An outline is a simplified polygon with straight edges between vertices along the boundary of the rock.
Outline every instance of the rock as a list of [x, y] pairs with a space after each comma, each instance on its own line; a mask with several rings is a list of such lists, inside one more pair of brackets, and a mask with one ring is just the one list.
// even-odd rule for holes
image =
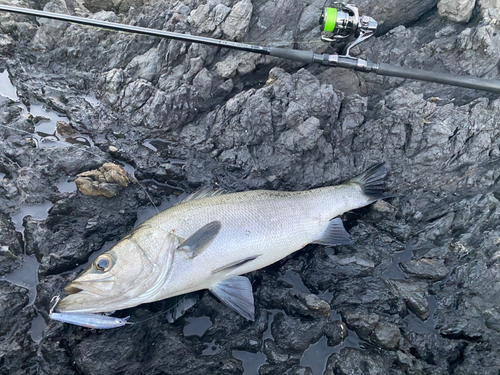
[[[302, 363], [304, 350], [312, 344], [337, 346], [328, 360], [318, 350], [318, 363], [327, 361], [326, 374], [468, 374], [480, 371], [498, 374], [500, 339], [498, 320], [499, 212], [500, 102], [495, 95], [479, 91], [291, 61], [191, 43], [121, 33], [0, 12], [0, 95], [7, 86], [12, 98], [0, 96], [0, 248], [1, 272], [29, 272], [16, 264], [24, 249], [39, 260], [39, 271], [29, 277], [40, 281], [33, 306], [27, 305], [27, 290], [4, 282], [0, 297], [4, 318], [0, 354], [3, 372], [84, 373], [134, 374], [138, 372], [189, 374], [258, 372], [262, 374], [309, 373]], [[177, 201], [180, 194], [189, 194], [203, 187], [219, 187], [231, 191], [261, 189], [294, 191], [331, 185], [351, 178], [381, 160], [388, 166], [387, 194], [394, 197], [341, 216], [354, 244], [346, 246], [311, 245], [250, 276], [255, 297], [256, 321], [250, 323], [205, 291], [197, 304], [171, 325], [163, 316], [168, 302], [159, 301], [115, 313], [139, 324], [108, 331], [95, 331], [46, 319], [52, 297], [58, 295], [84, 264], [127, 234], [156, 205], [163, 208]], [[379, 21], [379, 34], [352, 50], [363, 58], [425, 70], [470, 75], [498, 81], [500, 37], [496, 25], [500, 14], [497, 1], [479, 0], [467, 24], [447, 19], [436, 11], [437, 0], [359, 0], [359, 10]], [[55, 1], [44, 6], [48, 10], [163, 30], [323, 52], [344, 47], [321, 42], [316, 21], [323, 3], [209, 0], [203, 3], [123, 1], [107, 2]], [[59, 190], [60, 184], [84, 172], [100, 170], [104, 163], [128, 164], [140, 183], [122, 187], [116, 180], [108, 181], [101, 172], [83, 178], [121, 192], [109, 198]], [[13, 228], [11, 216], [27, 206], [34, 211], [43, 201], [53, 205], [44, 220], [35, 215], [24, 217], [24, 241]], [[52, 133], [59, 120], [58, 130], [86, 137], [88, 144], [38, 142], [43, 133]], [[186, 319], [208, 317], [212, 324], [201, 337], [182, 335]], [[235, 350], [249, 352], [244, 361], [232, 357]], [[32, 341], [31, 334], [42, 330], [45, 319], [41, 342]], [[122, 352], [109, 342], [125, 343]], [[49, 112], [36, 112], [41, 104]], [[347, 327], [354, 330], [346, 341]], [[331, 319], [340, 314], [345, 322]]]
[[401, 267], [403, 271], [409, 274], [418, 278], [428, 279], [434, 281], [442, 280], [446, 277], [448, 273], [448, 268], [444, 264], [443, 260], [436, 260], [423, 258], [418, 260], [412, 260], [407, 262], [401, 263]]
[[375, 328], [373, 333], [375, 342], [383, 348], [389, 350], [397, 348], [397, 347], [402, 336], [398, 327], [392, 324], [385, 322], [379, 322]]
[[7, 215], [3, 213], [0, 213], [0, 276], [10, 273], [20, 265], [21, 260], [21, 256], [23, 252], [23, 243], [22, 234], [15, 231], [15, 226]]
[[[227, 39], [240, 41], [247, 31], [250, 21], [252, 15], [253, 7], [252, 3], [247, 0], [242, 0], [234, 5], [224, 22], [222, 23], [221, 28], [224, 33], [224, 35]], [[223, 8], [222, 14], [219, 18], [223, 18], [224, 10]]]
[[[384, 373], [386, 367], [384, 364], [384, 358], [380, 355], [367, 352], [358, 349], [348, 348], [343, 348], [339, 354], [335, 353], [329, 357], [324, 375], [346, 375], [354, 373], [359, 374], [364, 374], [375, 375]], [[392, 372], [397, 374], [399, 372]]]
[[427, 283], [411, 280], [391, 280], [391, 283], [394, 287], [397, 293], [405, 300], [408, 305], [409, 310], [416, 314], [423, 321], [429, 319], [429, 304], [427, 299], [429, 295], [427, 291], [428, 287]]
[[120, 187], [127, 187], [131, 180], [131, 176], [122, 167], [112, 163], [106, 163], [97, 170], [88, 171], [77, 175], [75, 182], [79, 190], [85, 195], [98, 196], [104, 196], [110, 199], [120, 192]]
[[457, 1], [445, 0], [440, 0], [437, 6], [440, 16], [444, 17], [454, 22], [468, 22], [472, 14], [475, 4], [475, 0], [461, 0]]
[[279, 313], [278, 312], [273, 321], [271, 327], [271, 331], [277, 346], [287, 353], [299, 353], [305, 350], [312, 344], [318, 341], [324, 332], [326, 325], [326, 318], [318, 321], [296, 318]]
[[325, 335], [327, 338], [327, 345], [333, 347], [338, 345], [342, 343], [348, 335], [347, 327], [345, 323], [341, 321], [332, 321], [334, 322], [329, 322], [327, 327], [325, 331]]

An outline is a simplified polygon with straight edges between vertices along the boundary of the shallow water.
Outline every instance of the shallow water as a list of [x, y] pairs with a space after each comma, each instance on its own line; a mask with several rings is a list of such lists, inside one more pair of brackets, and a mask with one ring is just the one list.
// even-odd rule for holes
[[186, 318], [184, 327], [183, 332], [184, 336], [193, 336], [193, 335], [197, 336], [202, 337], [207, 330], [209, 328], [213, 325], [209, 317], [203, 316], [201, 317], [194, 317]]
[[242, 361], [243, 366], [244, 370], [243, 375], [251, 375], [258, 374], [258, 370], [260, 366], [266, 362], [266, 356], [260, 351], [256, 353], [253, 353], [245, 351], [238, 350], [234, 350], [231, 352], [233, 357]]
[[67, 177], [63, 177], [57, 182], [56, 186], [60, 193], [70, 193], [76, 190], [77, 188], [73, 178], [70, 176], [65, 176]]
[[292, 285], [291, 292], [297, 294], [301, 293], [305, 293], [310, 294], [310, 290], [305, 286], [302, 279], [300, 275], [300, 270], [302, 266], [301, 264], [300, 266], [294, 269], [287, 270], [284, 275], [279, 277], [278, 279], [286, 282]]
[[0, 95], [2, 95], [10, 98], [14, 100], [18, 100], [17, 91], [15, 87], [12, 84], [7, 70], [4, 70], [4, 71], [0, 73]]

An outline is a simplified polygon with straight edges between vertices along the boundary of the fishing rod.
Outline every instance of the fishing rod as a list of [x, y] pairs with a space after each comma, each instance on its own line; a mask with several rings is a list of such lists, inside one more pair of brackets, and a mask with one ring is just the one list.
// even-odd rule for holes
[[378, 75], [406, 78], [480, 90], [496, 93], [500, 93], [500, 81], [415, 69], [384, 63], [378, 63], [351, 56], [350, 51], [353, 47], [374, 35], [378, 25], [372, 17], [364, 15], [360, 16], [358, 8], [351, 4], [335, 3], [333, 7], [325, 7], [320, 19], [322, 30], [321, 39], [326, 42], [335, 42], [345, 39], [356, 38], [347, 45], [344, 54], [317, 54], [311, 51], [306, 51], [275, 47], [268, 47], [179, 33], [109, 22], [62, 14], [4, 5], [0, 5], [0, 10], [19, 14], [35, 16], [117, 31], [180, 40], [186, 42], [192, 42], [272, 56], [307, 63], [316, 63], [328, 66], [345, 68], [365, 72], [372, 72]]

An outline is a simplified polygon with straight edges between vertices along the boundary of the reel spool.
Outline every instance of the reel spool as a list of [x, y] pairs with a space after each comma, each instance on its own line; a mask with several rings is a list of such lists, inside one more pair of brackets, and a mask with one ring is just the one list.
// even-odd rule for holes
[[360, 17], [358, 9], [355, 5], [336, 2], [332, 7], [325, 7], [320, 18], [321, 30], [322, 30], [321, 39], [326, 42], [335, 42], [352, 36], [356, 38], [354, 41], [348, 44], [345, 55], [348, 56], [351, 48], [372, 36], [376, 31], [378, 24], [372, 17], [364, 15]]

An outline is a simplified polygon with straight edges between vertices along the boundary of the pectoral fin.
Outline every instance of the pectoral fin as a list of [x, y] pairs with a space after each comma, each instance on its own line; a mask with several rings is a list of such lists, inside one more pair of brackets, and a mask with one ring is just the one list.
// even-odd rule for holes
[[194, 258], [198, 255], [212, 242], [219, 232], [221, 228], [221, 224], [220, 221], [215, 221], [205, 225], [184, 241], [179, 248], [181, 250], [185, 250], [189, 252], [190, 258]]
[[217, 298], [229, 307], [233, 309], [243, 317], [254, 322], [254, 301], [252, 287], [248, 278], [241, 276], [234, 276], [236, 277], [221, 281], [210, 288], [209, 289]]
[[313, 243], [325, 245], [329, 246], [344, 245], [352, 244], [353, 243], [344, 227], [341, 219], [338, 217], [331, 220], [326, 228], [320, 235]]

